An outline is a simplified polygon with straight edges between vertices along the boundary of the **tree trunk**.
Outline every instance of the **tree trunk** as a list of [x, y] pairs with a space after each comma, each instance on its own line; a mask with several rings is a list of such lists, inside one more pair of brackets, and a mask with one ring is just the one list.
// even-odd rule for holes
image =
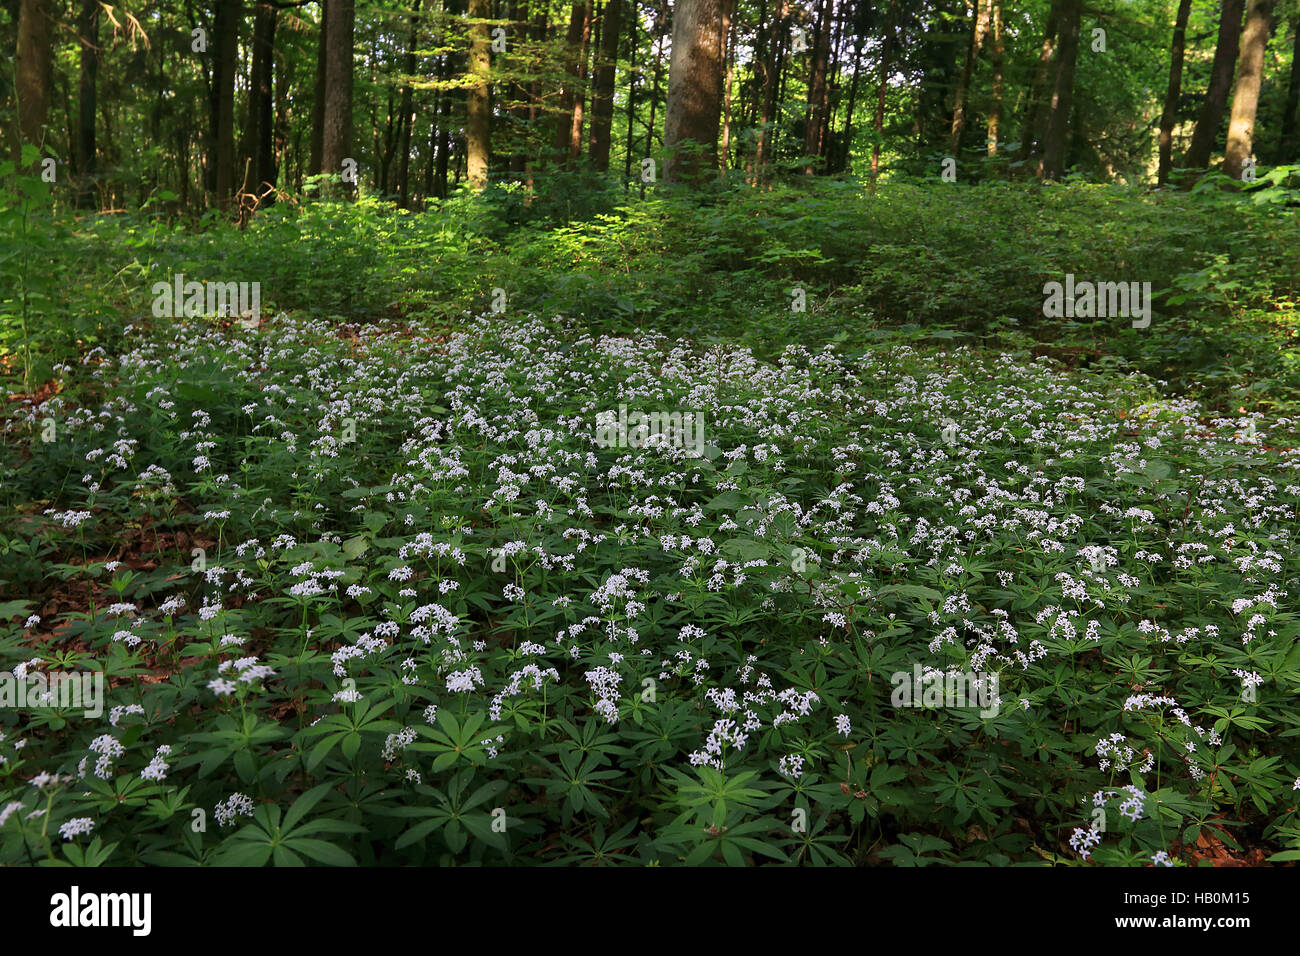
[[[280, 170], [285, 170], [285, 187], [300, 191], [301, 181], [301, 129], [298, 123], [292, 124], [294, 140], [293, 154], [297, 170], [293, 170], [285, 161], [289, 151], [291, 128], [291, 115], [289, 93], [292, 81], [293, 71], [283, 57], [273, 57], [274, 105], [274, 115], [272, 135], [272, 147], [268, 180], [273, 183], [278, 183]], [[271, 205], [275, 200], [275, 195], [267, 195], [265, 202]], [[296, 174], [297, 182], [290, 178]]]
[[17, 103], [17, 137], [12, 144], [16, 166], [21, 164], [21, 145], [28, 144], [39, 147], [43, 144], [51, 92], [52, 70], [51, 24], [49, 7], [46, 0], [22, 0], [20, 8], [17, 35], [15, 71], [15, 91]]
[[[352, 159], [353, 135], [352, 98], [353, 92], [354, 0], [328, 0], [326, 7], [326, 69], [322, 145], [322, 172], [336, 175], [344, 172], [344, 159]], [[344, 182], [341, 193], [349, 197], [354, 195], [356, 184]]]
[[95, 208], [96, 147], [95, 136], [96, 127], [97, 77], [99, 61], [99, 17], [100, 9], [98, 0], [82, 0], [77, 29], [80, 53], [79, 100], [77, 147], [77, 164], [79, 175], [76, 198], [77, 207], [83, 209]]
[[991, 55], [993, 72], [992, 83], [992, 101], [989, 112], [987, 126], [987, 154], [991, 157], [998, 153], [1004, 86], [1004, 46], [1002, 16], [1002, 0], [990, 0], [991, 16]]
[[588, 4], [582, 0], [575, 0], [572, 6], [565, 43], [565, 60], [563, 66], [564, 71], [560, 91], [559, 106], [554, 135], [554, 145], [557, 161], [561, 166], [567, 166], [570, 155], [574, 108], [578, 94], [578, 77], [584, 27], [587, 21]]
[[1042, 159], [1039, 166], [1039, 178], [1057, 181], [1064, 175], [1069, 137], [1069, 125], [1073, 99], [1073, 90], [1083, 4], [1082, 0], [1062, 0], [1060, 19], [1060, 41], [1058, 49], [1058, 62]]
[[1245, 165], [1253, 153], [1255, 119], [1259, 100], [1265, 50], [1270, 34], [1274, 0], [1250, 0], [1242, 37], [1240, 57], [1232, 96], [1229, 127], [1224, 159], [1223, 172], [1231, 178], [1239, 180]]
[[883, 135], [883, 126], [889, 73], [892, 67], [892, 58], [896, 37], [896, 0], [890, 0], [886, 16], [885, 33], [881, 48], [879, 84], [874, 126], [875, 140], [873, 144], [871, 166], [871, 182], [873, 191], [879, 169], [880, 146]]
[[[451, 129], [451, 90], [442, 90], [439, 95], [440, 101], [438, 131], [438, 150], [435, 168], [434, 194], [440, 199], [447, 198], [449, 187], [448, 180], [450, 151], [452, 146]], [[440, 67], [440, 78], [445, 82], [451, 74], [450, 56], [446, 54]]]
[[1294, 34], [1292, 59], [1287, 93], [1282, 116], [1278, 153], [1275, 158], [1276, 164], [1288, 164], [1300, 158], [1297, 154], [1298, 139], [1297, 134], [1297, 109], [1300, 105], [1300, 12], [1292, 20], [1292, 27]]
[[622, 26], [622, 0], [607, 0], [602, 17], [600, 58], [596, 69], [593, 95], [589, 150], [591, 160], [595, 168], [601, 171], [608, 171], [610, 156], [617, 54]]
[[625, 192], [630, 189], [633, 148], [634, 148], [634, 121], [637, 98], [637, 83], [639, 75], [636, 60], [638, 41], [638, 12], [634, 2], [628, 18], [629, 28], [629, 73], [626, 120], [625, 166], [624, 170]]
[[572, 108], [569, 120], [568, 157], [571, 162], [577, 160], [581, 156], [582, 137], [587, 91], [589, 83], [589, 61], [591, 57], [593, 21], [595, 11], [594, 0], [589, 0], [584, 6], [584, 13], [577, 65], [576, 83]]
[[1244, 0], [1223, 0], [1216, 50], [1207, 92], [1200, 111], [1190, 144], [1183, 160], [1183, 167], [1201, 169], [1208, 167], [1210, 157], [1224, 113], [1232, 81], [1239, 48]]
[[[531, 128], [529, 117], [531, 96], [529, 86], [518, 79], [512, 79], [506, 87], [507, 108], [512, 134], [508, 168], [516, 180], [523, 180], [527, 165], [528, 155], [527, 135]], [[526, 66], [533, 54], [524, 45], [529, 36], [528, 10], [527, 3], [520, 0], [509, 0], [507, 13], [510, 35], [516, 41], [507, 47], [507, 68], [512, 74], [517, 70], [527, 70]]]
[[269, 3], [259, 1], [255, 7], [252, 45], [253, 54], [249, 93], [248, 122], [246, 137], [246, 158], [251, 160], [253, 190], [259, 196], [274, 187], [276, 178], [274, 151], [274, 43], [279, 11]]
[[966, 105], [970, 85], [989, 25], [990, 15], [990, 8], [986, 0], [974, 0], [975, 6], [971, 39], [958, 81], [954, 98], [953, 114], [949, 140], [949, 152], [954, 157], [958, 155], [966, 123]]
[[853, 122], [859, 85], [862, 57], [862, 39], [855, 36], [854, 41], [853, 71], [850, 83], [842, 145], [839, 151], [839, 157], [833, 170], [835, 172], [842, 172], [848, 168], [848, 160], [852, 152]]
[[328, 47], [326, 0], [320, 0], [321, 16], [317, 41], [316, 74], [313, 103], [309, 166], [308, 171], [309, 175], [319, 175], [322, 170], [322, 162], [326, 76], [326, 55]]
[[487, 185], [490, 148], [490, 41], [487, 20], [491, 14], [490, 0], [469, 0], [468, 13], [471, 20], [470, 29], [470, 56], [469, 67], [475, 83], [467, 89], [466, 99], [467, 107], [467, 180], [474, 190], [483, 190]]
[[[668, 0], [660, 0], [656, 19], [655, 40], [652, 50], [654, 61], [654, 68], [649, 117], [645, 133], [645, 146], [643, 159], [650, 158], [653, 150], [653, 133], [657, 127], [656, 114], [661, 86], [663, 59], [663, 47], [666, 36], [666, 28], [668, 17]], [[640, 184], [640, 196], [644, 198], [646, 184], [643, 177]]]
[[1165, 185], [1172, 167], [1172, 137], [1178, 103], [1181, 93], [1181, 84], [1185, 52], [1185, 36], [1192, 0], [1180, 0], [1175, 23], [1171, 51], [1171, 62], [1169, 80], [1159, 127], [1159, 159], [1157, 181], [1159, 185]]
[[774, 126], [778, 104], [780, 76], [783, 68], [785, 47], [788, 35], [790, 0], [781, 0], [781, 6], [774, 14], [770, 27], [764, 56], [759, 58], [762, 72], [761, 98], [762, 106], [756, 150], [753, 180], [755, 184], [766, 176], [766, 167], [771, 160], [775, 130]]
[[673, 31], [664, 137], [666, 150], [665, 177], [669, 182], [698, 183], [708, 179], [717, 168], [717, 141], [720, 123], [723, 65], [721, 33], [723, 0], [678, 0], [673, 16]]
[[815, 160], [823, 156], [821, 133], [825, 113], [827, 109], [827, 72], [830, 53], [830, 31], [831, 19], [830, 0], [820, 0], [817, 10], [817, 19], [813, 39], [809, 70], [807, 107], [805, 113], [805, 140], [803, 148], [804, 154], [812, 158], [804, 171], [807, 175], [816, 172]]
[[228, 208], [233, 195], [235, 166], [234, 109], [234, 92], [238, 50], [238, 35], [241, 17], [241, 0], [216, 0], [215, 5], [211, 48], [214, 52], [212, 79], [212, 128], [210, 136], [210, 179], [213, 203], [219, 208]]
[[1017, 158], [1023, 162], [1041, 153], [1039, 131], [1049, 73], [1049, 69], [1055, 50], [1059, 21], [1059, 0], [1053, 0], [1030, 89], [1021, 131], [1021, 143]]
[[724, 170], [728, 168], [731, 144], [732, 98], [732, 89], [734, 77], [735, 45], [733, 30], [737, 0], [723, 0], [724, 4], [722, 31], [722, 37], [725, 68], [723, 82], [723, 95], [720, 163]]
[[401, 129], [400, 160], [397, 187], [399, 205], [403, 208], [410, 209], [409, 176], [412, 131], [415, 115], [413, 103], [413, 90], [410, 83], [410, 77], [414, 75], [416, 68], [416, 50], [418, 42], [419, 18], [422, 0], [414, 0], [413, 15], [410, 19], [410, 30], [404, 62], [405, 76], [400, 95], [400, 115]]

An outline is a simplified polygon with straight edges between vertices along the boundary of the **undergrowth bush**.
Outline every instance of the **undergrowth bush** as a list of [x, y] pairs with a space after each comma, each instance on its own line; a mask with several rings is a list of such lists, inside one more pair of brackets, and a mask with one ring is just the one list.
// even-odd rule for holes
[[[1048, 359], [902, 347], [824, 351], [791, 344], [771, 363], [740, 347], [597, 335], [539, 320], [361, 325], [289, 316], [248, 332], [194, 319], [128, 331], [122, 352], [95, 351], [58, 372], [64, 391], [11, 407], [4, 442], [0, 590], [0, 668], [25, 674], [102, 669], [109, 685], [103, 713], [0, 710], [0, 863], [153, 864], [711, 863], [1191, 863], [1206, 843], [1280, 860], [1300, 858], [1297, 576], [1297, 464], [1292, 423], [1255, 416], [1217, 419], [1139, 376], [1067, 374]], [[700, 413], [703, 441], [608, 448], [596, 427], [620, 408]], [[899, 679], [996, 673], [993, 695], [976, 706], [898, 698]]]

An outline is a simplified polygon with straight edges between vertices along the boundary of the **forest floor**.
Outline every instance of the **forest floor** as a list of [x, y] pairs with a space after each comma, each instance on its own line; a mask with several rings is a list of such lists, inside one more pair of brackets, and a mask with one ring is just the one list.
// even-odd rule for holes
[[[91, 289], [80, 317], [56, 327], [6, 404], [0, 575], [0, 693], [67, 692], [64, 671], [103, 673], [104, 698], [0, 712], [0, 863], [664, 863], [1249, 865], [1300, 860], [1300, 625], [1293, 597], [1300, 574], [1294, 342], [1295, 223], [1216, 198], [993, 187], [935, 193], [924, 229], [904, 223], [912, 186], [866, 201], [831, 186], [705, 205], [643, 204], [605, 222], [516, 224], [507, 236], [482, 208], [431, 225], [375, 207], [307, 207], [236, 230], [196, 233], [157, 224], [64, 223], [69, 288]], [[1159, 293], [1149, 329], [1116, 317], [1047, 322], [1042, 283], [1068, 273], [1114, 281], [1153, 276]], [[261, 282], [259, 322], [151, 314], [151, 279]], [[1089, 215], [1120, 203], [1131, 213], [1122, 234]], [[991, 215], [1015, 226], [968, 249]], [[83, 344], [59, 349], [65, 325]], [[1239, 216], [1238, 231], [1204, 226]]]

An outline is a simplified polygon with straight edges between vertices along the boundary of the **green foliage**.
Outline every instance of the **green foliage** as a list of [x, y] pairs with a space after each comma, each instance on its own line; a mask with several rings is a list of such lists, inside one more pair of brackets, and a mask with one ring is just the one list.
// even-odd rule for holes
[[[1264, 421], [1203, 423], [1193, 402], [1162, 400], [1150, 381], [1107, 373], [1085, 383], [1030, 357], [891, 347], [838, 356], [791, 345], [771, 364], [735, 346], [679, 347], [660, 337], [599, 338], [569, 324], [499, 318], [446, 336], [418, 319], [357, 325], [293, 316], [249, 330], [196, 317], [129, 332], [122, 355], [92, 360], [60, 396], [12, 408], [3, 453], [3, 507], [16, 534], [0, 551], [0, 587], [23, 577], [27, 599], [0, 605], [0, 668], [105, 670], [105, 711], [0, 709], [0, 862], [85, 865], [654, 864], [1003, 864], [1191, 862], [1201, 833], [1228, 846], [1292, 854], [1300, 619], [1279, 594], [1297, 581], [1291, 434]], [[698, 458], [670, 448], [599, 446], [596, 415], [619, 405], [701, 410], [707, 428]], [[898, 703], [894, 690], [915, 665], [1000, 674], [999, 707]], [[1249, 827], [1248, 845], [1226, 835], [1227, 822]], [[57, 440], [40, 440], [45, 419], [57, 421]], [[816, 258], [796, 247], [780, 267]]]

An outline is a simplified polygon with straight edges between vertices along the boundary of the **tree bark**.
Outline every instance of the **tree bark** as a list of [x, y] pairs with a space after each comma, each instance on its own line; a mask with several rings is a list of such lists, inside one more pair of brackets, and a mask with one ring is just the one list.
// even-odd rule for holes
[[1040, 117], [1043, 112], [1045, 92], [1048, 80], [1050, 64], [1054, 55], [1058, 33], [1060, 0], [1053, 0], [1030, 89], [1021, 131], [1021, 142], [1017, 157], [1022, 162], [1040, 154]]
[[583, 0], [575, 0], [571, 9], [565, 45], [564, 73], [560, 91], [559, 108], [555, 126], [554, 145], [557, 161], [562, 166], [569, 165], [574, 109], [578, 94], [578, 77], [584, 27], [587, 21], [588, 3]]
[[219, 208], [227, 208], [233, 198], [235, 167], [234, 106], [234, 92], [238, 50], [238, 37], [241, 15], [241, 0], [215, 0], [213, 34], [209, 48], [213, 50], [212, 91], [212, 128], [209, 139], [210, 155], [210, 181], [212, 192], [212, 202]]
[[279, 10], [269, 3], [259, 1], [255, 7], [252, 45], [253, 53], [250, 81], [246, 143], [246, 158], [251, 160], [253, 190], [259, 196], [275, 185], [276, 176], [274, 148], [274, 44]]
[[589, 153], [593, 166], [600, 171], [608, 170], [610, 157], [617, 55], [622, 25], [622, 0], [606, 0], [601, 25], [600, 57], [595, 73], [590, 134]]
[[327, 0], [320, 0], [321, 15], [317, 42], [316, 73], [313, 104], [309, 163], [308, 168], [309, 175], [319, 175], [322, 170], [323, 137], [326, 82], [326, 55], [328, 46], [326, 6]]
[[1291, 20], [1294, 34], [1292, 59], [1287, 93], [1283, 109], [1278, 151], [1274, 161], [1278, 164], [1288, 164], [1300, 159], [1297, 153], [1298, 140], [1297, 133], [1297, 110], [1300, 105], [1300, 12]]
[[82, 0], [78, 22], [78, 38], [80, 50], [79, 101], [77, 147], [77, 164], [79, 176], [76, 198], [77, 208], [86, 209], [95, 207], [95, 178], [97, 170], [97, 159], [95, 135], [96, 128], [97, 78], [99, 59], [99, 17], [100, 9], [98, 0]]
[[771, 160], [775, 135], [774, 125], [777, 112], [781, 73], [783, 69], [785, 48], [788, 37], [790, 0], [782, 0], [779, 9], [775, 11], [769, 29], [765, 55], [759, 57], [762, 73], [761, 95], [762, 107], [755, 156], [753, 180], [755, 184], [765, 177], [767, 166]]
[[849, 88], [849, 94], [846, 109], [845, 126], [842, 143], [833, 171], [841, 172], [848, 168], [848, 161], [852, 151], [853, 133], [853, 122], [858, 92], [862, 58], [862, 40], [855, 36], [854, 43], [853, 70]]
[[1058, 59], [1054, 88], [1050, 105], [1047, 133], [1038, 172], [1041, 179], [1056, 180], [1064, 176], [1073, 98], [1073, 90], [1083, 4], [1082, 0], [1062, 0], [1060, 19], [1060, 41], [1057, 53]]
[[[326, 69], [322, 145], [322, 173], [342, 174], [344, 159], [352, 159], [353, 137], [352, 99], [354, 67], [353, 58], [355, 13], [353, 0], [328, 0], [326, 7]], [[349, 197], [355, 194], [355, 183], [343, 183], [342, 193]]]
[[1242, 14], [1245, 0], [1223, 0], [1216, 50], [1206, 95], [1200, 111], [1190, 144], [1183, 160], [1183, 167], [1201, 169], [1208, 167], [1211, 154], [1225, 110], [1238, 54], [1242, 23]]
[[815, 160], [823, 157], [821, 134], [824, 118], [827, 108], [827, 74], [830, 52], [831, 0], [819, 0], [809, 70], [807, 107], [805, 113], [805, 131], [804, 154], [812, 158], [804, 170], [807, 175], [816, 171]]
[[1172, 137], [1178, 103], [1181, 93], [1181, 85], [1185, 51], [1186, 29], [1190, 13], [1191, 0], [1180, 0], [1175, 23], [1171, 49], [1171, 62], [1169, 80], [1159, 127], [1159, 156], [1157, 181], [1160, 186], [1166, 184], [1172, 165]]
[[638, 72], [636, 58], [638, 43], [638, 12], [634, 2], [628, 18], [629, 30], [629, 73], [626, 118], [626, 133], [624, 179], [625, 192], [630, 189], [633, 150], [634, 146], [634, 120], [637, 100]]
[[19, 13], [16, 48], [15, 77], [15, 92], [17, 103], [17, 121], [16, 137], [12, 144], [16, 166], [21, 166], [21, 145], [28, 144], [39, 147], [43, 144], [51, 93], [52, 75], [51, 19], [47, 0], [22, 0]]
[[717, 144], [720, 122], [723, 67], [721, 32], [723, 0], [678, 0], [673, 16], [673, 31], [667, 104], [665, 112], [665, 179], [671, 182], [698, 183], [708, 179], [717, 168]]
[[[650, 158], [653, 150], [653, 134], [656, 128], [656, 114], [661, 86], [663, 59], [663, 45], [667, 34], [668, 8], [667, 0], [660, 0], [656, 18], [655, 39], [651, 54], [654, 59], [654, 68], [649, 117], [645, 132], [645, 146], [643, 159]], [[644, 198], [646, 184], [643, 177], [640, 186], [640, 196]]]
[[413, 90], [409, 78], [414, 75], [416, 67], [416, 58], [415, 51], [418, 43], [419, 21], [422, 0], [415, 0], [413, 7], [413, 15], [410, 19], [410, 30], [404, 62], [405, 77], [401, 90], [399, 107], [401, 126], [400, 160], [397, 187], [399, 206], [410, 209], [409, 176], [412, 131], [415, 115], [413, 103]]
[[996, 155], [998, 151], [1004, 89], [1004, 45], [1002, 15], [1002, 0], [990, 0], [991, 16], [990, 28], [991, 36], [991, 56], [993, 73], [992, 82], [992, 96], [987, 125], [987, 155], [991, 157]]
[[1232, 97], [1228, 133], [1223, 166], [1224, 173], [1233, 179], [1240, 179], [1245, 165], [1252, 155], [1254, 140], [1254, 128], [1261, 87], [1265, 51], [1271, 30], [1271, 22], [1274, 0], [1250, 0], [1243, 31], [1240, 54]]
[[949, 151], [955, 157], [958, 153], [966, 124], [966, 105], [970, 85], [989, 25], [991, 10], [986, 0], [974, 0], [975, 6], [971, 39], [955, 91], [952, 121], [949, 140]]
[[487, 20], [491, 14], [490, 0], [469, 0], [468, 12], [470, 19], [470, 71], [475, 83], [467, 89], [466, 99], [467, 109], [467, 179], [473, 190], [482, 190], [487, 186], [490, 149], [490, 41]]
[[589, 64], [593, 47], [592, 35], [595, 11], [594, 0], [588, 0], [585, 6], [577, 66], [576, 80], [573, 104], [569, 120], [568, 155], [570, 162], [576, 161], [581, 155], [582, 147], [582, 135], [590, 73]]
[[883, 128], [889, 72], [892, 68], [893, 51], [896, 41], [896, 31], [897, 27], [896, 12], [897, 0], [890, 0], [886, 16], [885, 35], [881, 46], [879, 83], [874, 126], [876, 140], [873, 144], [871, 166], [871, 182], [873, 191], [878, 174], [881, 140], [883, 136]]

